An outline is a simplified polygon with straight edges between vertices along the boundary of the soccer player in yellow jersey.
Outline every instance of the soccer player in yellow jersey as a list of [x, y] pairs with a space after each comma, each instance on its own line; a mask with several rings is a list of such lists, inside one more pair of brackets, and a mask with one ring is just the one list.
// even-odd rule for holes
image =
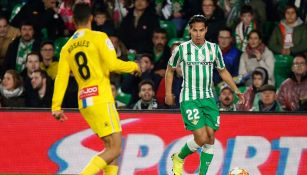
[[91, 9], [88, 3], [76, 3], [73, 9], [73, 19], [76, 26], [77, 30], [61, 50], [58, 71], [55, 81], [55, 87], [52, 102], [52, 115], [57, 119], [64, 122], [67, 118], [61, 109], [61, 105], [68, 82], [70, 71], [74, 74], [79, 87], [78, 98], [78, 103], [80, 111], [82, 115], [95, 133], [105, 142], [105, 150], [92, 158], [86, 167], [82, 170], [81, 174], [95, 174], [103, 170], [106, 175], [114, 175], [118, 173], [117, 159], [120, 154], [121, 148], [121, 131], [120, 120], [114, 104], [114, 99], [112, 95], [109, 76], [110, 72], [140, 73], [139, 66], [134, 62], [125, 62], [116, 58], [116, 54], [113, 45], [105, 33], [92, 31], [91, 28], [91, 22], [93, 18], [91, 14]]

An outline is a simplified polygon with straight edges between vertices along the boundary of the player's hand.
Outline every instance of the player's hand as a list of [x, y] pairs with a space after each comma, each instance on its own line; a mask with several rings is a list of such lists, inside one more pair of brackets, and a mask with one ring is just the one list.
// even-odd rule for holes
[[175, 104], [175, 96], [172, 94], [166, 94], [165, 97], [165, 104], [170, 106]]
[[67, 120], [68, 119], [66, 115], [64, 114], [63, 110], [58, 110], [60, 111], [53, 111], [52, 114], [55, 119], [61, 121], [62, 122]]
[[239, 100], [238, 104], [240, 104], [240, 105], [245, 103], [245, 99], [243, 94], [240, 92], [236, 92], [236, 94], [239, 98]]
[[137, 62], [138, 68], [138, 69], [133, 72], [133, 75], [140, 77], [142, 73], [140, 66], [139, 62], [138, 64]]

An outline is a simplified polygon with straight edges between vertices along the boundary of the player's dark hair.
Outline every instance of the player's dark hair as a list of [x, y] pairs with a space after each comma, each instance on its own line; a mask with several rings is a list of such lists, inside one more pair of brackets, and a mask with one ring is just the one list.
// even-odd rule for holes
[[191, 29], [192, 25], [193, 24], [198, 22], [203, 23], [204, 23], [205, 27], [207, 27], [207, 23], [206, 18], [202, 15], [195, 15], [191, 17], [188, 23], [188, 24]]
[[77, 25], [82, 25], [87, 23], [89, 19], [92, 14], [92, 13], [91, 9], [90, 4], [82, 2], [80, 3], [76, 3], [73, 8], [73, 17], [74, 21], [76, 24]]
[[245, 13], [250, 13], [252, 16], [254, 13], [253, 8], [249, 5], [245, 5], [243, 6], [242, 7], [240, 13], [240, 15], [247, 14]]

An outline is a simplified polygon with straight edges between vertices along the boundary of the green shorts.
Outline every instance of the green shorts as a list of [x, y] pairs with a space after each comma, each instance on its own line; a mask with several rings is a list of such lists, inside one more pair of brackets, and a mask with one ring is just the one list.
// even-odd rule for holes
[[208, 98], [204, 99], [199, 99], [191, 101], [185, 101], [181, 102], [180, 107], [181, 113], [184, 121], [185, 127], [188, 130], [194, 130], [199, 129], [205, 126], [208, 126], [215, 130], [218, 130], [220, 125], [220, 115], [219, 110], [217, 106], [216, 101], [214, 98]]

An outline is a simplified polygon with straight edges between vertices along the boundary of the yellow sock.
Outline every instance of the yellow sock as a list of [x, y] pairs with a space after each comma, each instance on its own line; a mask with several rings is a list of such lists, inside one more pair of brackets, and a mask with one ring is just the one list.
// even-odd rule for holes
[[82, 171], [80, 174], [83, 175], [94, 175], [101, 171], [102, 169], [106, 167], [107, 163], [100, 157], [98, 156], [94, 156], [84, 169]]
[[118, 171], [118, 169], [119, 169], [117, 165], [107, 165], [104, 169], [104, 175], [117, 175]]

